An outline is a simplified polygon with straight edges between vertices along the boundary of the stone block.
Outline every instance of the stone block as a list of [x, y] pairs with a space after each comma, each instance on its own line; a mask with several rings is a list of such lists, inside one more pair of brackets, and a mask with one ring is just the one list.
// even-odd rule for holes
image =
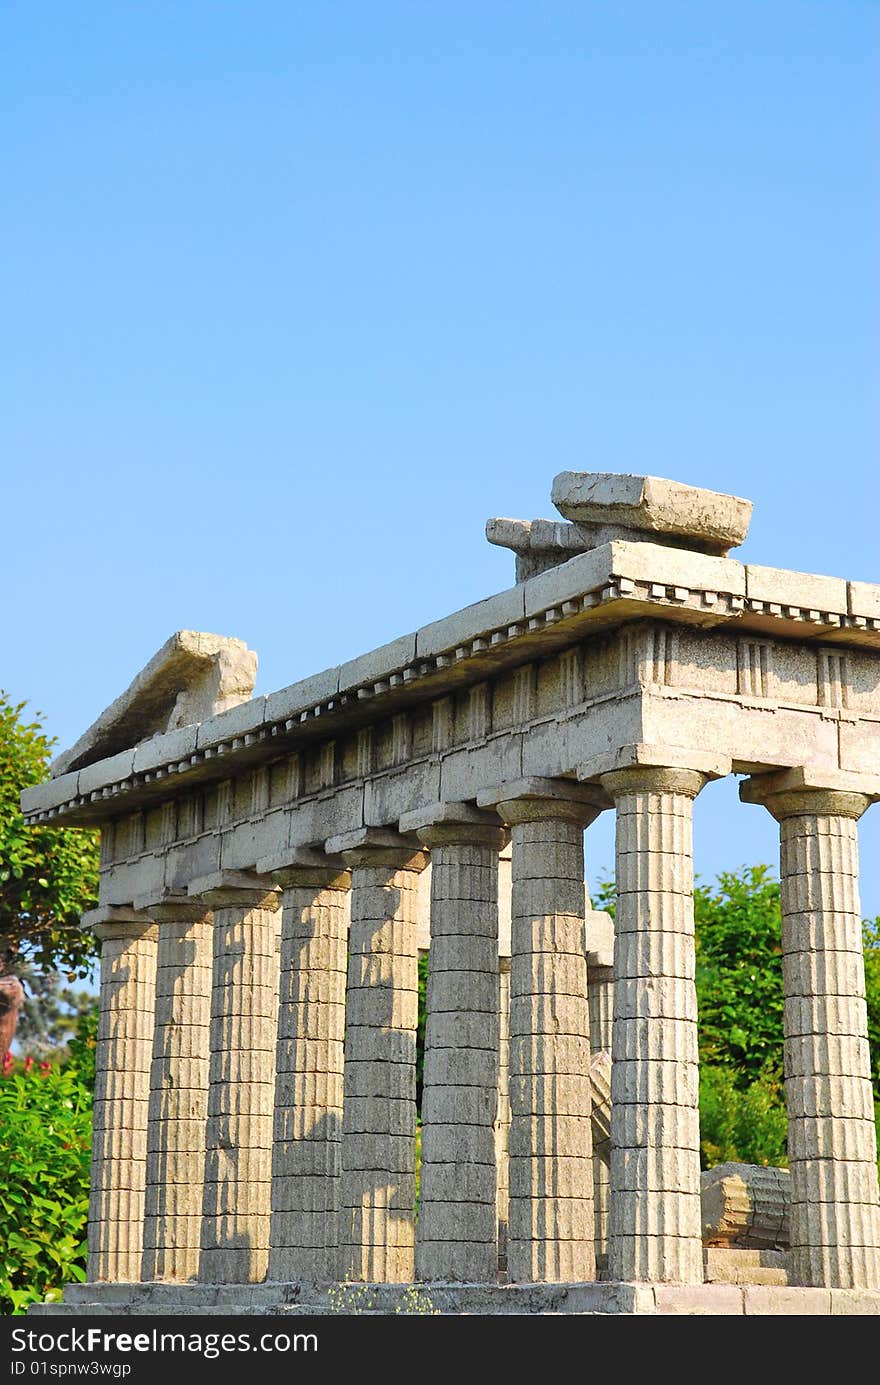
[[657, 1315], [741, 1315], [745, 1312], [743, 1290], [737, 1285], [727, 1284], [680, 1285], [658, 1284], [653, 1287]]
[[364, 788], [362, 783], [338, 788], [333, 793], [297, 803], [291, 814], [289, 846], [322, 844], [333, 835], [354, 831], [363, 826]]
[[857, 581], [848, 582], [849, 598], [848, 609], [851, 615], [874, 619], [880, 619], [880, 584]]
[[336, 696], [339, 689], [339, 666], [323, 671], [299, 681], [267, 696], [265, 718], [268, 723], [276, 723], [297, 718], [301, 712]]
[[545, 611], [566, 601], [574, 600], [607, 584], [610, 579], [612, 570], [612, 545], [605, 544], [589, 552], [580, 554], [527, 580], [520, 588], [524, 596], [524, 614], [527, 618]]
[[442, 758], [438, 797], [450, 800], [474, 799], [489, 785], [521, 777], [522, 738], [519, 734], [495, 738], [479, 749], [454, 751]]
[[28, 816], [54, 808], [75, 798], [78, 794], [79, 770], [58, 776], [46, 782], [25, 788], [21, 794], [21, 802], [22, 812]]
[[129, 749], [120, 752], [109, 758], [87, 766], [79, 771], [78, 794], [85, 795], [107, 784], [122, 782], [131, 777], [136, 751]]
[[753, 503], [738, 497], [688, 485], [663, 478], [609, 473], [564, 471], [554, 478], [551, 498], [555, 506], [564, 517], [576, 523], [594, 525], [615, 525], [641, 533], [660, 533], [677, 537], [683, 546], [703, 547], [715, 551], [725, 551], [742, 543], [748, 531]]
[[[371, 778], [366, 782], [364, 792], [364, 821], [371, 826], [393, 826], [417, 804], [429, 801], [432, 795], [439, 795], [441, 772], [440, 763], [412, 765], [399, 772], [391, 772]], [[400, 831], [408, 831], [413, 829], [401, 827]]]
[[735, 560], [712, 556], [647, 542], [614, 541], [611, 545], [611, 572], [615, 578], [627, 578], [634, 582], [657, 584], [663, 587], [683, 589], [687, 591], [712, 591], [740, 597], [746, 595], [746, 570], [743, 564]]
[[190, 725], [152, 738], [139, 744], [134, 751], [133, 772], [138, 774], [189, 758], [196, 749], [198, 734], [198, 726]]
[[746, 595], [748, 599], [757, 600], [798, 609], [815, 610], [819, 612], [846, 613], [849, 608], [846, 580], [826, 576], [797, 572], [752, 564], [747, 564], [746, 569]]
[[748, 1285], [743, 1287], [744, 1314], [765, 1316], [786, 1315], [800, 1316], [813, 1315], [829, 1315], [832, 1311], [832, 1293], [831, 1289]]
[[416, 633], [416, 658], [424, 659], [466, 645], [478, 636], [519, 623], [524, 619], [524, 585], [520, 584], [465, 608], [449, 616], [421, 628]]
[[613, 967], [614, 944], [615, 936], [613, 919], [607, 912], [590, 909], [588, 900], [585, 918], [585, 934], [588, 968]]
[[412, 632], [341, 665], [339, 671], [339, 689], [343, 691], [384, 679], [413, 662], [416, 656], [416, 634]]
[[875, 1291], [848, 1289], [831, 1289], [831, 1315], [880, 1315], [880, 1292]]
[[258, 697], [234, 707], [205, 721], [199, 726], [197, 746], [200, 750], [241, 737], [259, 728], [265, 723], [267, 697]]

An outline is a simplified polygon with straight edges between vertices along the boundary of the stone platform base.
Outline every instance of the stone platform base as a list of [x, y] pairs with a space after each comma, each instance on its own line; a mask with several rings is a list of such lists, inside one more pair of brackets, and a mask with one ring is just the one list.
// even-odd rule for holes
[[692, 1285], [599, 1282], [566, 1284], [460, 1285], [429, 1283], [414, 1285], [364, 1285], [297, 1282], [236, 1285], [169, 1284], [74, 1284], [65, 1289], [63, 1303], [33, 1304], [28, 1313], [41, 1316], [94, 1315], [292, 1315], [365, 1314], [526, 1315], [555, 1314], [604, 1315], [880, 1315], [880, 1292], [767, 1285], [711, 1283]]

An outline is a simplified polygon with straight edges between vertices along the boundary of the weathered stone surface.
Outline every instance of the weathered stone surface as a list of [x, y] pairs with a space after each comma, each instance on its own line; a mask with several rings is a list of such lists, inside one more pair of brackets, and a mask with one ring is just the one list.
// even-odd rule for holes
[[752, 510], [751, 501], [656, 477], [589, 472], [562, 472], [554, 478], [551, 500], [563, 516], [582, 525], [612, 526], [626, 532], [675, 536], [682, 541], [682, 545], [722, 553], [742, 543], [747, 534]]
[[[880, 623], [874, 587], [729, 561], [712, 502], [685, 489], [654, 482], [634, 497], [624, 477], [609, 500], [623, 509], [587, 521], [510, 523], [495, 530], [531, 567], [515, 588], [297, 685], [124, 745], [22, 795], [32, 822], [102, 824], [100, 910], [89, 919], [112, 947], [157, 922], [160, 950], [154, 1027], [141, 1001], [146, 963], [127, 957], [116, 979], [123, 1009], [130, 978], [135, 1012], [103, 1030], [94, 1115], [95, 1148], [108, 1155], [92, 1196], [93, 1246], [109, 1256], [100, 1271], [168, 1277], [96, 1302], [97, 1311], [192, 1304], [300, 1311], [305, 1280], [349, 1274], [377, 1299], [368, 1311], [393, 1311], [413, 1267], [415, 956], [431, 944], [418, 1269], [432, 1289], [441, 1273], [444, 1311], [710, 1312], [872, 1312], [878, 1252], [876, 1166], [854, 850], [854, 818], [880, 796]], [[713, 1245], [701, 1285], [690, 801], [704, 780], [735, 770], [753, 775], [743, 792], [783, 820], [785, 1066], [795, 1243], [792, 1274], [815, 1285], [784, 1301], [786, 1266]], [[614, 803], [619, 817], [617, 938], [584, 896], [582, 826]], [[730, 1177], [715, 1235], [783, 1237], [776, 1199], [739, 1199]], [[205, 910], [214, 909], [213, 1033], [206, 1043]], [[519, 1296], [452, 1282], [509, 1268], [524, 1284]], [[265, 1273], [268, 1258], [283, 1299], [241, 1282]], [[615, 1284], [584, 1283], [607, 1248]], [[126, 1050], [125, 1085], [106, 1055], [118, 1039]], [[153, 1070], [148, 1113], [142, 1069], [152, 1030]], [[498, 857], [503, 822], [514, 832], [513, 850]], [[197, 1250], [204, 1282], [188, 1286]], [[345, 985], [349, 900], [354, 906]]]
[[[499, 1034], [498, 1003], [498, 852], [504, 837], [496, 820], [464, 805], [441, 804], [411, 817], [420, 839], [431, 851], [431, 946], [427, 992], [420, 1212], [417, 1226], [416, 1271], [420, 1279], [492, 1282], [497, 1272], [496, 1168], [494, 1123], [497, 1109]], [[461, 1127], [461, 1142], [452, 1161], [447, 1139], [434, 1137], [437, 1128], [450, 1124]], [[460, 1188], [457, 1196], [449, 1197], [449, 1174]], [[462, 1050], [461, 1034], [481, 1042]], [[458, 1068], [465, 1079], [480, 1072], [480, 1083], [459, 1080]], [[438, 1080], [442, 1068], [447, 1080]]]
[[[349, 944], [339, 1239], [341, 1277], [355, 1281], [399, 1282], [412, 1279], [414, 1271], [415, 1145], [415, 1057], [417, 1010], [417, 872], [425, 863], [424, 855], [393, 842], [356, 836], [337, 845], [352, 873], [351, 920]], [[364, 1099], [356, 1094], [364, 1069], [379, 1064], [398, 1068], [401, 1098], [393, 1102], [376, 1094]]]
[[207, 1110], [204, 1209], [199, 1279], [211, 1283], [260, 1281], [266, 1275], [269, 1248], [273, 1130], [274, 1069], [277, 1031], [278, 971], [275, 912], [278, 906], [277, 891], [256, 890], [247, 878], [239, 887], [228, 877], [219, 881], [207, 880], [201, 898], [212, 904], [214, 912], [209, 1094]]
[[[343, 1071], [349, 878], [325, 856], [300, 850], [275, 869], [285, 885], [283, 897], [272, 1177], [273, 1197], [268, 1275], [271, 1280], [307, 1278], [334, 1279], [339, 1276], [339, 1208], [343, 1106]], [[323, 1215], [314, 1224], [304, 1219], [319, 1209]], [[311, 1176], [320, 1168], [321, 1177]]]
[[152, 904], [151, 915], [158, 927], [154, 1044], [150, 1080], [142, 1279], [189, 1280], [197, 1277], [200, 1251], [209, 1066], [212, 971], [212, 919], [202, 906], [185, 897], [174, 900], [167, 896]]
[[[615, 798], [617, 817], [617, 900], [611, 1086], [612, 1094], [609, 1274], [616, 1279], [700, 1283], [703, 1275], [700, 1217], [697, 1009], [692, 964], [679, 979], [666, 976], [661, 960], [663, 935], [654, 931], [654, 922], [662, 918], [664, 930], [680, 935], [683, 948], [693, 953], [692, 801], [706, 780], [692, 770], [635, 766], [603, 776], [602, 785]], [[644, 1025], [644, 1012], [655, 1007], [641, 1002], [659, 986], [665, 989], [660, 1015]], [[628, 953], [620, 944], [626, 936], [639, 941], [635, 967], [618, 970]], [[661, 1056], [671, 1040], [673, 1056]]]
[[127, 910], [114, 910], [103, 907], [84, 917], [102, 942], [99, 1025], [97, 1038], [91, 1185], [88, 1226], [88, 1274], [91, 1281], [137, 1281], [141, 1274], [147, 1155], [147, 1122], [155, 1007], [157, 933], [152, 921]]
[[[508, 1270], [511, 1280], [593, 1279], [595, 1272], [592, 1176], [588, 1081], [584, 1082], [578, 1113], [560, 1111], [555, 1101], [560, 1036], [567, 1036], [580, 1051], [581, 1063], [567, 1071], [585, 1078], [589, 1051], [586, 960], [584, 942], [583, 828], [598, 811], [569, 790], [579, 786], [540, 784], [532, 781], [506, 787], [495, 798], [500, 816], [511, 826], [512, 864], [512, 936], [510, 1026], [510, 1088]], [[555, 984], [561, 961], [579, 966], [579, 994]], [[543, 1005], [534, 988], [538, 973], [549, 1004]]]
[[128, 689], [113, 702], [71, 748], [57, 757], [50, 770], [53, 778], [103, 759], [132, 747], [154, 735], [204, 721], [216, 713], [246, 700], [252, 695], [256, 675], [257, 657], [241, 640], [193, 631], [180, 631], [171, 637], [133, 680]]
[[701, 1180], [702, 1234], [704, 1245], [752, 1248], [783, 1248], [789, 1245], [788, 1211], [790, 1200], [790, 1175], [787, 1169], [731, 1163], [726, 1163], [702, 1172]]
[[[795, 1284], [880, 1291], [880, 1198], [876, 1169], [877, 1149], [871, 1114], [873, 1106], [863, 972], [861, 911], [859, 902], [857, 820], [870, 802], [868, 796], [838, 787], [802, 786], [804, 775], [754, 778], [742, 794], [751, 801], [763, 802], [780, 823], [786, 1102], [789, 1122], [791, 1278]], [[803, 996], [806, 959], [815, 982]]]

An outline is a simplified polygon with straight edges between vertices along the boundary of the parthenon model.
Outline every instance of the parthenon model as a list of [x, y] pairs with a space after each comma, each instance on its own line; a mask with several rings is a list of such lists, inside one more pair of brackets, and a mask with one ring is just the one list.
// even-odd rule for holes
[[[857, 819], [880, 794], [880, 586], [739, 563], [726, 555], [748, 532], [750, 502], [656, 478], [567, 472], [555, 478], [552, 498], [564, 520], [490, 520], [488, 539], [516, 551], [515, 586], [271, 696], [252, 697], [256, 658], [240, 641], [182, 631], [22, 802], [29, 823], [101, 826], [100, 906], [83, 920], [102, 940], [88, 1281], [36, 1312], [325, 1312], [344, 1281], [363, 1286], [374, 1311], [393, 1311], [413, 1282], [440, 1312], [880, 1313], [880, 1215], [858, 892]], [[734, 772], [745, 804], [761, 804], [780, 822], [790, 1249], [776, 1284], [711, 1273], [701, 1218], [691, 805], [708, 781]], [[617, 818], [615, 936], [584, 895], [584, 830], [604, 810]], [[417, 961], [429, 946], [418, 1209], [416, 1205]]]

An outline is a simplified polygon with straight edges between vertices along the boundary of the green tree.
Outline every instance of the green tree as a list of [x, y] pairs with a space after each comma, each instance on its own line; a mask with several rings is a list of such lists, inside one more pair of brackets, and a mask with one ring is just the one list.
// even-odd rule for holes
[[85, 1280], [87, 1223], [97, 1008], [95, 1004], [80, 1018], [66, 1064], [23, 1062], [9, 1072], [0, 1067], [0, 1314], [21, 1313], [33, 1302], [60, 1298], [63, 1283]]
[[41, 972], [33, 967], [21, 966], [20, 974], [26, 988], [16, 1031], [16, 1049], [19, 1054], [40, 1059], [57, 1057], [60, 1061], [66, 1056], [67, 1046], [76, 1030], [79, 1017], [93, 1009], [96, 997], [92, 990], [67, 984], [66, 978], [59, 972]]
[[699, 1004], [699, 1040], [701, 1064], [721, 1064], [735, 1070], [737, 1089], [744, 1090], [762, 1075], [778, 1079], [782, 1073], [783, 993], [782, 987], [780, 886], [764, 864], [720, 874], [714, 886], [695, 885], [694, 898], [696, 934], [696, 982]]
[[[27, 722], [22, 716], [26, 703], [13, 703], [5, 692], [0, 691], [0, 976], [15, 977], [27, 966], [43, 972], [62, 971], [69, 981], [88, 976], [95, 954], [95, 940], [79, 927], [80, 914], [96, 902], [98, 870], [98, 833], [93, 831], [25, 827], [18, 800], [23, 789], [46, 779], [54, 740], [46, 736], [38, 719]], [[7, 994], [16, 1009], [19, 997], [7, 985]], [[12, 1023], [5, 1026], [6, 1047], [11, 1038]]]

